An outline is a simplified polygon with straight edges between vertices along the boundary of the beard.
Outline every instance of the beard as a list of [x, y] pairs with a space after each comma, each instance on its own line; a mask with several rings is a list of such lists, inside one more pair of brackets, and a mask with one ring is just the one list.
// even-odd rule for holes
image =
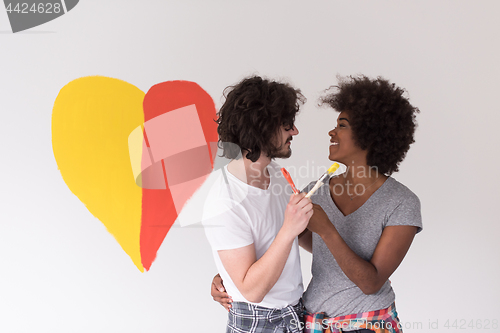
[[292, 152], [291, 148], [283, 148], [283, 149], [274, 154], [271, 154], [270, 158], [288, 158], [291, 156]]
[[288, 140], [287, 140], [283, 146], [277, 148], [276, 151], [270, 154], [270, 158], [288, 158], [291, 156], [292, 152], [291, 147], [286, 144], [292, 140], [290, 139]]

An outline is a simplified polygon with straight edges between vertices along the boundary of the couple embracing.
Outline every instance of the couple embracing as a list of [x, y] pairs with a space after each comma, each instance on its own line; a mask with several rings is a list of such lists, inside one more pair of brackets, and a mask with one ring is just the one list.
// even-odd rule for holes
[[[417, 108], [413, 107], [404, 95], [404, 90], [382, 78], [373, 79], [363, 76], [344, 78], [321, 99], [340, 114], [329, 135], [329, 159], [347, 165], [346, 172], [330, 179], [328, 186], [323, 186], [309, 199], [304, 196], [315, 184], [309, 184], [300, 194], [294, 194], [274, 159], [290, 157], [292, 140], [299, 132], [294, 124], [297, 113], [305, 100], [300, 91], [287, 84], [256, 77], [247, 78], [226, 90], [226, 99], [218, 114], [218, 133], [224, 156], [232, 160], [212, 180], [208, 198], [203, 208], [203, 222], [219, 274], [212, 281], [212, 296], [228, 310], [227, 333], [245, 332], [260, 333], [283, 332], [295, 333], [338, 332], [402, 332], [394, 303], [395, 297], [389, 278], [403, 260], [415, 236], [422, 228], [419, 199], [415, 194], [392, 177], [414, 141]], [[313, 254], [311, 281], [304, 293], [300, 266], [299, 246]]]

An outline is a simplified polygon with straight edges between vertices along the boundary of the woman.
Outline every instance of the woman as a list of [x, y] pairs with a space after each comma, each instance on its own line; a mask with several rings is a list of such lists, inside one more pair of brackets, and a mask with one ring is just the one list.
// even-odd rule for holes
[[[395, 295], [388, 279], [402, 261], [409, 248], [416, 233], [422, 230], [419, 199], [410, 190], [390, 176], [398, 167], [414, 140], [416, 108], [411, 105], [401, 89], [381, 78], [373, 79], [362, 76], [343, 79], [322, 101], [339, 112], [336, 128], [329, 132], [330, 138], [329, 159], [345, 164], [347, 168], [345, 173], [331, 179], [328, 187], [323, 187], [310, 198], [314, 204], [314, 213], [305, 232], [299, 238], [300, 246], [313, 253], [312, 279], [302, 298], [306, 309], [304, 332], [401, 332], [394, 304]], [[216, 291], [220, 286], [220, 281], [214, 279], [212, 296], [223, 305], [229, 306], [227, 295]], [[313, 186], [312, 182], [303, 191], [307, 191]]]

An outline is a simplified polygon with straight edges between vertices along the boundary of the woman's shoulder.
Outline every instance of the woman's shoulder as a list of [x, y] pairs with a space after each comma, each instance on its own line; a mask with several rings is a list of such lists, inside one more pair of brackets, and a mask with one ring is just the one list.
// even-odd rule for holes
[[406, 186], [398, 181], [394, 177], [389, 177], [384, 184], [384, 186], [380, 194], [373, 203], [385, 210], [387, 216], [392, 216], [399, 220], [404, 221], [408, 219], [415, 221], [411, 224], [419, 227], [419, 231], [422, 230], [421, 215], [421, 204], [417, 195]]
[[388, 196], [397, 201], [406, 201], [419, 202], [418, 196], [411, 190], [406, 186], [391, 176], [389, 176], [385, 183], [384, 182], [385, 188], [384, 194]]
[[418, 227], [417, 233], [421, 231], [423, 227], [422, 222], [420, 201], [417, 195], [407, 187], [392, 177], [389, 177], [386, 182], [388, 182], [384, 192], [387, 196], [386, 198], [382, 198], [387, 204], [387, 222], [386, 226], [401, 225], [409, 225]]

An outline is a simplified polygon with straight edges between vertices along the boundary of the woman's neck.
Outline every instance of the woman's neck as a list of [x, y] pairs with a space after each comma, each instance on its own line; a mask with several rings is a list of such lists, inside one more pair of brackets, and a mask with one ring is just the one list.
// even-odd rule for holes
[[378, 168], [369, 166], [365, 164], [356, 164], [352, 163], [354, 164], [347, 165], [347, 169], [345, 173], [341, 175], [345, 181], [355, 185], [360, 184], [365, 185], [374, 181], [385, 175], [383, 175], [378, 172]]

